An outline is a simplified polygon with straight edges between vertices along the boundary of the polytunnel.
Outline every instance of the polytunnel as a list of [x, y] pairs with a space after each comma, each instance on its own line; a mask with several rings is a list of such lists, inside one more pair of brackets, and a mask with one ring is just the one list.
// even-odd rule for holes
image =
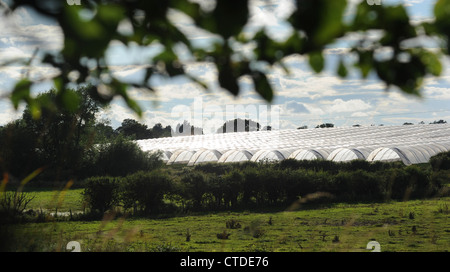
[[192, 156], [188, 162], [188, 166], [189, 166], [210, 162], [217, 162], [222, 155], [222, 153], [216, 150], [212, 150], [204, 149], [198, 151]]
[[327, 160], [329, 160], [339, 162], [346, 162], [354, 160], [366, 160], [366, 158], [370, 153], [367, 149], [361, 148], [337, 148], [331, 152], [327, 158]]
[[402, 153], [398, 148], [392, 147], [393, 148], [387, 147], [381, 147], [372, 151], [367, 158], [367, 161], [371, 162], [375, 161], [390, 162], [397, 161], [401, 161], [406, 164], [410, 164], [409, 160], [408, 159], [405, 154]]
[[150, 154], [154, 154], [159, 152], [159, 157], [163, 162], [167, 163], [172, 155], [172, 152], [168, 151], [160, 150], [150, 150], [149, 152]]
[[449, 150], [443, 145], [435, 144], [425, 144], [421, 145], [417, 145], [397, 147], [384, 147], [376, 149], [368, 156], [367, 161], [401, 161], [407, 165], [414, 164], [427, 163], [431, 157], [439, 153], [444, 152]]
[[191, 150], [186, 150], [180, 149], [182, 150], [178, 150], [174, 151], [167, 163], [168, 165], [175, 164], [187, 164], [191, 158], [196, 152]]
[[289, 155], [294, 151], [290, 150], [259, 150], [252, 156], [251, 161], [255, 162], [264, 161], [280, 161], [285, 159], [289, 157]]
[[253, 154], [253, 153], [247, 150], [230, 150], [226, 152], [219, 158], [218, 162], [220, 163], [224, 163], [243, 162], [248, 161], [252, 158]]
[[326, 159], [328, 157], [329, 153], [328, 151], [317, 149], [299, 149], [295, 151], [287, 158], [291, 159], [302, 160], [305, 160]]

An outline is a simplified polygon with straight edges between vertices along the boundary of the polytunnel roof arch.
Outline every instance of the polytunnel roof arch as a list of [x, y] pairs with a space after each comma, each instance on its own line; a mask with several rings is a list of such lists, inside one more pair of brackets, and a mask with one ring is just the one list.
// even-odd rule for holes
[[251, 161], [255, 162], [264, 161], [280, 161], [285, 159], [289, 157], [289, 155], [294, 151], [292, 150], [270, 150], [265, 149], [257, 151], [253, 156], [252, 155]]
[[178, 150], [174, 151], [167, 163], [168, 165], [175, 164], [187, 164], [191, 158], [196, 152], [197, 151], [180, 149], [181, 150]]
[[219, 158], [218, 162], [221, 163], [226, 163], [241, 162], [250, 161], [253, 155], [253, 152], [246, 150], [230, 150], [226, 152]]
[[204, 163], [213, 162], [217, 162], [222, 155], [222, 153], [217, 150], [202, 149], [202, 150], [197, 151], [196, 153], [191, 156], [187, 164], [190, 166]]
[[314, 149], [298, 149], [290, 154], [288, 158], [290, 159], [303, 160], [308, 160], [323, 159], [327, 159], [329, 152], [324, 150]]
[[367, 158], [367, 161], [371, 162], [378, 161], [386, 162], [401, 161], [405, 164], [409, 165], [410, 164], [411, 164], [409, 160], [398, 148], [392, 147], [381, 147], [372, 151]]
[[366, 156], [365, 153], [368, 153], [364, 150], [355, 148], [337, 148], [331, 152], [327, 158], [327, 160], [339, 162], [346, 162], [354, 160], [366, 160]]
[[155, 149], [156, 150], [150, 150], [148, 151], [151, 155], [160, 153], [159, 154], [158, 158], [162, 160], [162, 161], [167, 163], [172, 155], [172, 152], [170, 151], [159, 150]]

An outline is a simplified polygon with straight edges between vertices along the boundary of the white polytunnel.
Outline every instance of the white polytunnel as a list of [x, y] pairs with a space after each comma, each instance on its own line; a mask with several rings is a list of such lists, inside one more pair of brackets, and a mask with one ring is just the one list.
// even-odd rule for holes
[[394, 148], [386, 147], [380, 147], [371, 152], [367, 158], [367, 161], [371, 162], [376, 161], [389, 162], [398, 161], [402, 161], [406, 164], [410, 164], [409, 160], [406, 157], [398, 148], [392, 147]]
[[269, 161], [280, 161], [285, 159], [289, 157], [289, 155], [294, 151], [290, 150], [259, 150], [252, 156], [251, 160], [252, 162]]
[[216, 150], [201, 149], [194, 154], [193, 154], [187, 164], [190, 166], [204, 163], [213, 162], [217, 162], [222, 155], [222, 153]]
[[167, 163], [172, 155], [172, 152], [168, 151], [158, 150], [150, 150], [152, 151], [148, 151], [152, 154], [159, 152], [159, 157], [162, 161]]
[[289, 159], [304, 160], [308, 160], [323, 159], [327, 159], [329, 152], [325, 150], [315, 149], [299, 149], [290, 154]]
[[368, 161], [402, 161], [405, 165], [424, 163], [428, 162], [431, 157], [439, 153], [449, 151], [450, 149], [444, 145], [438, 144], [434, 144], [426, 145], [422, 144], [420, 145], [403, 146], [393, 147], [384, 147], [375, 149], [367, 158]]
[[221, 163], [228, 163], [241, 162], [250, 161], [253, 155], [253, 153], [247, 150], [228, 150], [227, 152], [223, 153], [223, 155], [219, 158], [218, 162]]
[[360, 148], [337, 148], [331, 152], [327, 158], [327, 160], [329, 160], [339, 162], [346, 162], [354, 160], [366, 160], [366, 157], [370, 154], [366, 149]]
[[177, 150], [174, 152], [173, 153], [167, 163], [168, 165], [175, 164], [187, 164], [191, 158], [196, 152], [191, 150], [186, 150], [180, 149], [182, 150]]
[[[289, 158], [300, 160], [322, 158], [335, 161], [347, 161], [358, 159], [373, 161], [385, 161], [400, 160], [406, 164], [412, 164], [428, 162], [430, 157], [442, 152], [450, 151], [450, 124], [424, 124], [418, 125], [343, 127], [328, 128], [291, 129], [264, 131], [207, 134], [147, 139], [137, 141], [143, 151], [159, 150], [163, 151], [162, 159], [167, 160], [167, 164], [180, 163], [187, 164], [195, 153], [201, 151], [191, 165], [205, 161], [214, 160], [218, 152], [222, 154], [216, 162], [251, 161], [259, 161], [264, 160], [277, 161]], [[215, 150], [216, 152], [206, 152], [205, 150]]]

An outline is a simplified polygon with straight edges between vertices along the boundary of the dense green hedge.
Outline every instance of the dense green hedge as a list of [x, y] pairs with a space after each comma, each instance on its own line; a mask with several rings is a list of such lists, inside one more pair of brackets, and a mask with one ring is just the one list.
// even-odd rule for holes
[[442, 192], [443, 184], [448, 177], [447, 171], [438, 169], [429, 165], [415, 165], [407, 166], [397, 163], [370, 163], [362, 161], [355, 161], [348, 163], [337, 163], [326, 161], [304, 161], [286, 160], [279, 163], [207, 164], [194, 167], [157, 169], [150, 171], [141, 171], [128, 176], [115, 178], [103, 177], [91, 178], [86, 181], [84, 197], [92, 210], [102, 211], [119, 206], [127, 210], [147, 214], [155, 214], [170, 210], [186, 211], [248, 209], [255, 209], [271, 207], [289, 207], [296, 203], [360, 202], [415, 199], [434, 196]]

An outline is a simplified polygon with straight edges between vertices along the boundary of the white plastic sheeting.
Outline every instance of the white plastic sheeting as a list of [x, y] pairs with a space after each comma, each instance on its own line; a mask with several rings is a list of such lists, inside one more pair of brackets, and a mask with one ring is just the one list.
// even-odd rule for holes
[[211, 150], [203, 149], [199, 151], [198, 151], [194, 154], [193, 154], [188, 163], [188, 166], [211, 162], [217, 162], [222, 155], [222, 153], [216, 150]]
[[242, 162], [249, 161], [252, 157], [253, 155], [251, 151], [245, 150], [228, 150], [219, 158], [218, 163], [229, 163]]
[[405, 165], [425, 163], [428, 162], [431, 157], [439, 153], [444, 152], [450, 150], [450, 145], [446, 144], [445, 145], [433, 143], [428, 145], [420, 144], [408, 146], [384, 147], [378, 148], [371, 152], [367, 158], [368, 161], [402, 161]]
[[173, 153], [167, 163], [168, 165], [173, 164], [187, 164], [191, 158], [196, 152], [194, 151], [189, 150], [185, 150], [181, 149], [182, 150], [177, 150], [174, 152]]
[[250, 160], [254, 162], [267, 161], [278, 161], [283, 160], [288, 158], [289, 156], [293, 151], [291, 150], [260, 150], [254, 154]]
[[137, 141], [144, 151], [161, 150], [172, 153], [167, 163], [188, 163], [193, 154], [201, 150], [215, 150], [222, 153], [217, 162], [228, 162], [246, 160], [259, 161], [264, 159], [277, 161], [288, 158], [305, 159], [323, 158], [338, 161], [348, 161], [354, 159], [359, 159], [371, 161], [384, 160], [400, 160], [407, 164], [421, 163], [426, 162], [435, 154], [450, 150], [450, 124], [431, 124], [429, 125], [377, 126], [330, 128], [280, 130], [213, 134], [162, 138], [142, 140]]
[[328, 156], [330, 152], [326, 150], [316, 149], [299, 149], [290, 154], [288, 158], [290, 159], [303, 160], [308, 160], [323, 159], [327, 159]]
[[370, 153], [369, 149], [365, 148], [337, 148], [331, 152], [327, 158], [327, 160], [339, 162], [346, 162], [354, 160], [365, 160], [368, 156]]

